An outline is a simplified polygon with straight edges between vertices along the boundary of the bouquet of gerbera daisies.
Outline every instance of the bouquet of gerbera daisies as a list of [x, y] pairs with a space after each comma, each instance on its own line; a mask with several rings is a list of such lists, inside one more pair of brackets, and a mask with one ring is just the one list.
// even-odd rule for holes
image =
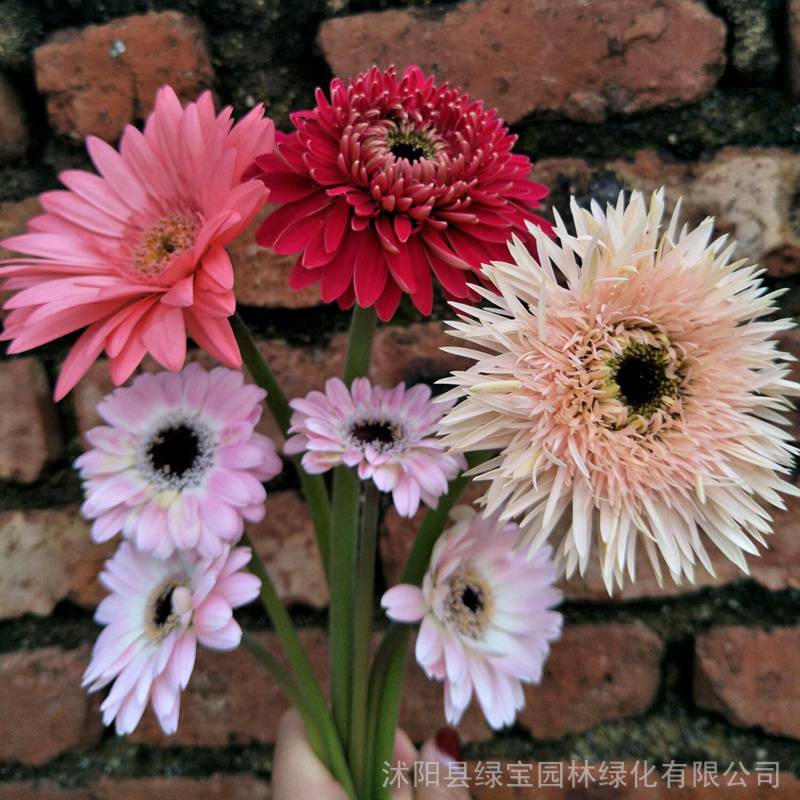
[[[772, 528], [765, 504], [780, 506], [795, 451], [785, 427], [788, 396], [800, 394], [772, 337], [790, 323], [769, 318], [775, 307], [754, 266], [731, 261], [733, 246], [712, 238], [712, 223], [679, 229], [678, 210], [663, 228], [664, 196], [620, 198], [615, 207], [572, 208], [573, 222], [552, 225], [535, 212], [546, 192], [496, 113], [414, 69], [374, 69], [348, 82], [336, 79], [312, 109], [294, 114], [291, 134], [277, 134], [260, 106], [234, 125], [229, 108], [216, 115], [209, 93], [185, 107], [164, 87], [143, 130], [127, 128], [117, 150], [93, 137], [86, 143], [99, 175], [70, 170], [60, 175], [66, 189], [41, 195], [45, 212], [3, 245], [20, 254], [0, 268], [8, 298], [3, 337], [14, 354], [81, 330], [60, 372], [55, 397], [64, 398], [103, 352], [117, 388], [98, 405], [103, 424], [87, 433], [88, 449], [78, 460], [94, 540], [123, 539], [100, 577], [109, 593], [96, 612], [102, 630], [83, 679], [90, 691], [110, 687], [101, 709], [120, 734], [133, 731], [149, 703], [167, 734], [178, 727], [181, 694], [191, 677], [197, 645], [224, 651], [244, 642], [283, 688], [302, 719], [307, 741], [348, 798], [388, 797], [385, 767], [392, 760], [409, 626], [419, 623], [415, 657], [429, 677], [443, 682], [445, 717], [454, 726], [475, 696], [492, 728], [510, 725], [524, 703], [523, 683], [540, 681], [550, 642], [560, 635], [558, 573], [583, 572], [596, 550], [609, 591], [633, 572], [637, 546], [645, 548], [660, 579], [662, 561], [674, 580], [692, 579], [697, 563], [710, 570], [709, 543], [742, 567]], [[233, 269], [226, 247], [248, 227], [267, 199], [279, 205], [257, 231], [260, 244], [297, 257], [289, 282], [296, 289], [319, 283], [321, 298], [353, 313], [344, 372], [304, 398], [287, 399], [236, 310]], [[273, 442], [256, 430], [265, 405], [286, 438], [282, 452], [305, 492], [330, 585], [331, 703], [325, 699], [300, 640], [263, 564], [247, 545], [245, 526], [269, 513], [264, 484], [285, 468]], [[430, 315], [437, 290], [452, 304], [452, 334], [469, 344], [450, 349], [475, 364], [443, 381], [454, 388], [435, 399], [429, 386], [376, 386], [367, 379], [375, 324], [392, 319], [405, 293], [421, 315]], [[408, 518], [427, 507], [402, 578], [380, 600], [391, 623], [373, 648], [376, 531], [382, 506]], [[243, 632], [232, 611], [260, 597], [284, 649], [274, 654]], [[456, 504], [471, 476], [489, 484], [476, 508]], [[187, 336], [222, 365], [208, 370], [186, 360]], [[166, 370], [132, 377], [147, 353]]]

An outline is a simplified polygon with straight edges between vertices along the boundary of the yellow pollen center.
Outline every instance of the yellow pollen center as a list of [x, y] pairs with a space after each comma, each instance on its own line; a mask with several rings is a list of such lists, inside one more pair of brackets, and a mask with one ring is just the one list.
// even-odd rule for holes
[[483, 636], [491, 621], [494, 610], [494, 600], [491, 588], [483, 577], [472, 569], [464, 569], [453, 575], [448, 582], [448, 592], [444, 605], [444, 613], [449, 623], [463, 636], [470, 639], [478, 639]]
[[133, 253], [132, 268], [135, 273], [144, 277], [158, 277], [170, 266], [176, 256], [193, 246], [195, 239], [196, 226], [192, 216], [180, 213], [174, 213], [160, 218], [143, 233]]

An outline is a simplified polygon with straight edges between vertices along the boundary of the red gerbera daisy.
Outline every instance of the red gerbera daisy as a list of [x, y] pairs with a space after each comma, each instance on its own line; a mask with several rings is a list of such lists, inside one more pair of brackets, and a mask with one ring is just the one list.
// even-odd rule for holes
[[375, 306], [380, 319], [391, 319], [405, 291], [423, 315], [431, 313], [433, 298], [431, 270], [450, 298], [475, 298], [467, 284], [470, 270], [478, 271], [482, 263], [505, 257], [512, 232], [532, 244], [524, 224], [526, 218], [549, 230], [549, 223], [531, 213], [548, 189], [528, 178], [532, 165], [527, 157], [511, 152], [516, 140], [495, 113], [446, 85], [438, 86], [417, 67], [408, 67], [400, 79], [393, 67], [383, 72], [375, 67], [347, 83], [337, 78], [331, 82], [331, 101], [318, 88], [316, 108], [291, 115], [296, 131], [279, 137], [276, 152], [259, 157], [253, 170], [271, 190], [271, 201], [286, 204], [269, 216], [258, 231], [258, 242], [284, 255], [302, 251], [289, 278], [293, 290], [319, 282], [323, 302], [337, 300], [342, 308]]

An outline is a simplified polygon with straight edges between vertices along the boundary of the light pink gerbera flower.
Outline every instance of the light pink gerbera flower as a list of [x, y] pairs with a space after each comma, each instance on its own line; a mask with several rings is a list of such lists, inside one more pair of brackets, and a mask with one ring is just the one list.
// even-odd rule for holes
[[467, 466], [462, 455], [448, 455], [434, 433], [443, 412], [431, 402], [431, 389], [424, 385], [416, 385], [407, 390], [402, 383], [390, 390], [372, 386], [367, 378], [355, 379], [350, 392], [339, 378], [326, 381], [325, 392], [313, 391], [305, 397], [292, 400], [290, 404], [294, 410], [289, 431], [292, 435], [285, 443], [284, 451], [289, 455], [303, 453], [302, 466], [310, 474], [323, 473], [340, 464], [358, 468], [358, 475], [363, 480], [372, 479], [380, 491], [392, 492], [394, 505], [400, 515], [409, 517], [415, 515], [421, 500], [431, 507], [435, 507], [439, 497], [448, 490], [448, 482]]
[[724, 237], [711, 242], [713, 220], [707, 218], [696, 230], [677, 229], [678, 210], [662, 233], [663, 192], [657, 192], [648, 207], [639, 192], [604, 212], [594, 203], [590, 212], [573, 205], [576, 236], [557, 218], [559, 245], [538, 234], [539, 263], [518, 240], [509, 245], [515, 264], [495, 263], [485, 269], [498, 293], [481, 290], [490, 305], [482, 309], [458, 306], [465, 319], [451, 324], [454, 333], [475, 347], [450, 349], [475, 361], [474, 366], [445, 380], [457, 387], [444, 397], [463, 399], [443, 418], [444, 441], [457, 450], [496, 448], [502, 452], [475, 471], [490, 483], [485, 502], [488, 514], [500, 508], [504, 519], [518, 518], [532, 553], [549, 537], [561, 542], [556, 555], [569, 576], [577, 567], [583, 573], [596, 540], [606, 586], [622, 585], [625, 568], [633, 579], [637, 543], [642, 542], [660, 581], [660, 553], [676, 583], [685, 575], [692, 581], [697, 561], [714, 574], [705, 544], [708, 540], [746, 572], [744, 553], [756, 554], [771, 529], [770, 515], [761, 502], [784, 507], [778, 492], [799, 493], [788, 480], [795, 452], [784, 414], [800, 385], [787, 379], [791, 357], [778, 350], [774, 335], [793, 326], [789, 320], [769, 320], [778, 292], [766, 292], [757, 267], [730, 261], [735, 244], [724, 247]]
[[549, 548], [543, 548], [530, 560], [514, 547], [521, 532], [513, 523], [500, 523], [498, 513], [486, 519], [467, 506], [456, 507], [451, 513], [454, 524], [436, 543], [422, 588], [404, 583], [386, 591], [380, 603], [390, 618], [399, 622], [422, 622], [416, 644], [416, 659], [430, 678], [445, 681], [444, 705], [447, 722], [457, 724], [475, 692], [488, 722], [495, 729], [510, 725], [524, 704], [523, 682], [539, 683], [549, 652], [549, 643], [560, 637], [563, 615], [550, 609], [561, 601], [561, 593], [553, 585], [556, 573]]
[[90, 663], [84, 675], [83, 683], [92, 693], [114, 682], [101, 707], [104, 725], [116, 720], [117, 734], [130, 734], [138, 724], [149, 700], [165, 733], [174, 734], [178, 725], [181, 691], [186, 688], [193, 669], [197, 643], [214, 650], [232, 650], [240, 644], [242, 631], [232, 616], [232, 609], [249, 603], [258, 596], [260, 585], [258, 578], [241, 570], [251, 558], [249, 548], [226, 548], [215, 560], [202, 560], [194, 553], [174, 555], [165, 561], [138, 552], [129, 542], [123, 542], [114, 556], [107, 562], [99, 580], [111, 593], [98, 606], [94, 619], [105, 627], [96, 641]]
[[286, 204], [268, 217], [258, 232], [258, 242], [286, 255], [302, 251], [291, 274], [289, 283], [295, 290], [319, 282], [323, 302], [338, 301], [342, 308], [374, 306], [381, 320], [393, 317], [404, 291], [422, 314], [431, 314], [433, 298], [432, 273], [450, 298], [476, 297], [466, 285], [470, 270], [479, 271], [481, 263], [504, 255], [504, 243], [513, 231], [528, 239], [524, 221], [530, 219], [549, 230], [550, 224], [533, 213], [548, 190], [530, 179], [531, 163], [527, 157], [511, 152], [516, 140], [493, 111], [445, 84], [439, 85], [413, 65], [399, 76], [393, 67], [384, 72], [375, 67], [346, 83], [337, 77], [330, 84], [330, 100], [318, 88], [316, 108], [291, 115], [296, 131], [279, 139], [275, 154], [258, 157], [256, 164], [275, 202]]
[[59, 175], [69, 191], [48, 191], [39, 197], [47, 213], [31, 220], [26, 234], [5, 240], [2, 246], [23, 254], [0, 269], [3, 290], [16, 292], [4, 305], [8, 310], [1, 339], [12, 340], [9, 353], [20, 353], [85, 327], [63, 365], [56, 385], [56, 400], [70, 390], [104, 349], [108, 355], [113, 382], [123, 384], [148, 352], [165, 368], [176, 371], [184, 365], [187, 334], [219, 361], [237, 369], [241, 366], [240, 354], [228, 320], [235, 308], [232, 265], [224, 248], [245, 230], [269, 194], [260, 180], [242, 181], [243, 172], [258, 154], [272, 151], [275, 127], [258, 106], [233, 128], [230, 107], [215, 116], [210, 92], [183, 108], [171, 87], [160, 88], [143, 133], [128, 125], [117, 151], [95, 136], [87, 139], [88, 152], [102, 177], [71, 169]]
[[120, 531], [142, 551], [164, 558], [177, 550], [197, 549], [203, 557], [217, 557], [228, 543], [234, 543], [242, 536], [244, 520], [257, 521], [263, 518], [266, 494], [262, 482], [276, 476], [283, 468], [271, 439], [253, 431], [261, 416], [265, 391], [244, 381], [242, 373], [219, 367], [208, 372], [196, 364], [188, 364], [181, 373], [142, 374], [128, 387], [118, 388], [99, 402], [98, 413], [109, 425], [94, 427], [85, 436], [93, 448], [76, 459], [87, 495], [81, 513], [93, 520], [92, 535], [96, 542], [106, 541]]

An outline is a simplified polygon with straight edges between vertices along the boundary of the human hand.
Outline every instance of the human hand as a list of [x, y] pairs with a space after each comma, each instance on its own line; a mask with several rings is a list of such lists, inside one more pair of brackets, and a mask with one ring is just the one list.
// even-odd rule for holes
[[[296, 711], [293, 709], [285, 713], [280, 723], [273, 766], [272, 785], [274, 800], [296, 800], [307, 797], [316, 800], [347, 800], [346, 794], [313, 752], [307, 740], [303, 723]], [[451, 735], [446, 731], [425, 742], [419, 753], [405, 734], [398, 730], [396, 735], [393, 761], [413, 765], [415, 761], [438, 762], [443, 765], [460, 760], [460, 746], [455, 735]], [[466, 789], [440, 786], [425, 786], [415, 790], [408, 784], [392, 790], [392, 800], [469, 800], [470, 795]]]

